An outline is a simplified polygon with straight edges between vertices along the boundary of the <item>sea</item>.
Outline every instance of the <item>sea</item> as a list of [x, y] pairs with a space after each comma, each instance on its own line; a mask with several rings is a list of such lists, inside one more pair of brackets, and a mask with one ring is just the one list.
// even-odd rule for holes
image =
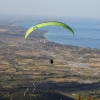
[[[56, 26], [48, 26], [40, 28], [39, 30], [45, 30], [49, 31], [45, 34], [45, 36], [48, 40], [56, 43], [70, 45], [82, 47], [87, 48], [87, 47], [92, 48], [96, 48], [100, 49], [100, 20], [72, 20], [68, 21], [61, 21], [66, 24], [72, 28], [74, 32], [74, 35], [72, 35], [72, 33], [68, 30], [67, 30], [64, 28]], [[36, 22], [28, 23], [18, 23], [17, 25], [22, 27], [29, 28], [38, 23], [41, 23], [37, 21]], [[41, 22], [43, 22], [42, 20]]]

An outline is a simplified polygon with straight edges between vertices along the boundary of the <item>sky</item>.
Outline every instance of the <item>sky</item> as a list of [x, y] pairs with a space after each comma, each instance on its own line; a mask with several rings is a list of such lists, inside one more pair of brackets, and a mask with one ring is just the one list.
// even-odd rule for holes
[[0, 0], [0, 14], [16, 14], [27, 15], [31, 15], [48, 16], [54, 16], [54, 17], [56, 16], [61, 17], [59, 16], [66, 17], [71, 17], [75, 18], [73, 17], [88, 18], [99, 18], [100, 20], [100, 0]]

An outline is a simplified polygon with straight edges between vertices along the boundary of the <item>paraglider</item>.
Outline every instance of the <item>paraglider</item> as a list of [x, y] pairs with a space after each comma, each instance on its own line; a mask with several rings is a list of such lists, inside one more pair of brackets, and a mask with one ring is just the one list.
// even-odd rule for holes
[[[46, 26], [59, 26], [69, 30], [74, 36], [74, 31], [67, 25], [64, 23], [56, 21], [46, 21], [35, 25], [28, 29], [25, 35], [25, 37], [26, 39], [28, 35], [32, 32], [33, 32], [39, 28]], [[52, 65], [53, 63], [53, 59], [50, 59], [49, 61]]]
[[52, 65], [53, 63], [53, 59], [50, 59], [49, 61]]
[[44, 22], [37, 24], [32, 27], [28, 29], [25, 35], [25, 38], [27, 38], [27, 37], [30, 33], [35, 31], [36, 29], [46, 26], [59, 26], [64, 28], [67, 29], [72, 32], [73, 36], [74, 35], [74, 31], [67, 25], [64, 23], [56, 21], [47, 21], [45, 22]]

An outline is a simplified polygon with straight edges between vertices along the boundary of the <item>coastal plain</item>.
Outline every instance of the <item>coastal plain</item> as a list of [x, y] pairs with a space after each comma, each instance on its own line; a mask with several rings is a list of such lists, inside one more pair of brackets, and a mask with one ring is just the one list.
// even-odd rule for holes
[[[26, 89], [27, 87], [32, 89], [33, 88], [32, 84], [34, 83], [35, 84], [37, 88], [35, 89], [48, 90], [53, 90], [58, 91], [69, 96], [74, 97], [78, 94], [85, 94], [94, 95], [100, 94], [100, 49], [94, 48], [84, 48], [76, 46], [60, 44], [52, 42], [45, 38], [45, 34], [47, 34], [48, 30], [38, 30], [33, 33], [31, 33], [25, 40], [24, 35], [27, 30], [26, 28], [18, 27], [20, 26], [0, 24], [0, 88], [2, 91], [6, 89], [17, 88], [23, 87], [22, 88]], [[51, 59], [55, 60], [54, 61], [53, 65], [52, 63], [51, 65], [49, 61]], [[94, 89], [97, 92], [93, 93]]]

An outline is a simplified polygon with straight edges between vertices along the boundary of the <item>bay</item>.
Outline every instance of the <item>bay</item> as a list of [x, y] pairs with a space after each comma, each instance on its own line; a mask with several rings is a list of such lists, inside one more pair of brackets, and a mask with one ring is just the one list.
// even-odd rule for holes
[[[52, 41], [56, 43], [63, 44], [71, 45], [76, 46], [83, 47], [98, 48], [100, 49], [100, 20], [81, 20], [77, 21], [67, 21], [63, 23], [65, 23], [73, 29], [75, 34], [73, 37], [72, 33], [68, 30], [64, 29], [65, 28], [55, 26], [51, 26], [40, 28], [42, 30], [46, 30], [50, 31], [46, 34], [45, 35], [46, 38], [50, 41]], [[23, 27], [28, 28], [38, 23], [36, 22], [32, 23], [20, 23], [16, 25]]]

